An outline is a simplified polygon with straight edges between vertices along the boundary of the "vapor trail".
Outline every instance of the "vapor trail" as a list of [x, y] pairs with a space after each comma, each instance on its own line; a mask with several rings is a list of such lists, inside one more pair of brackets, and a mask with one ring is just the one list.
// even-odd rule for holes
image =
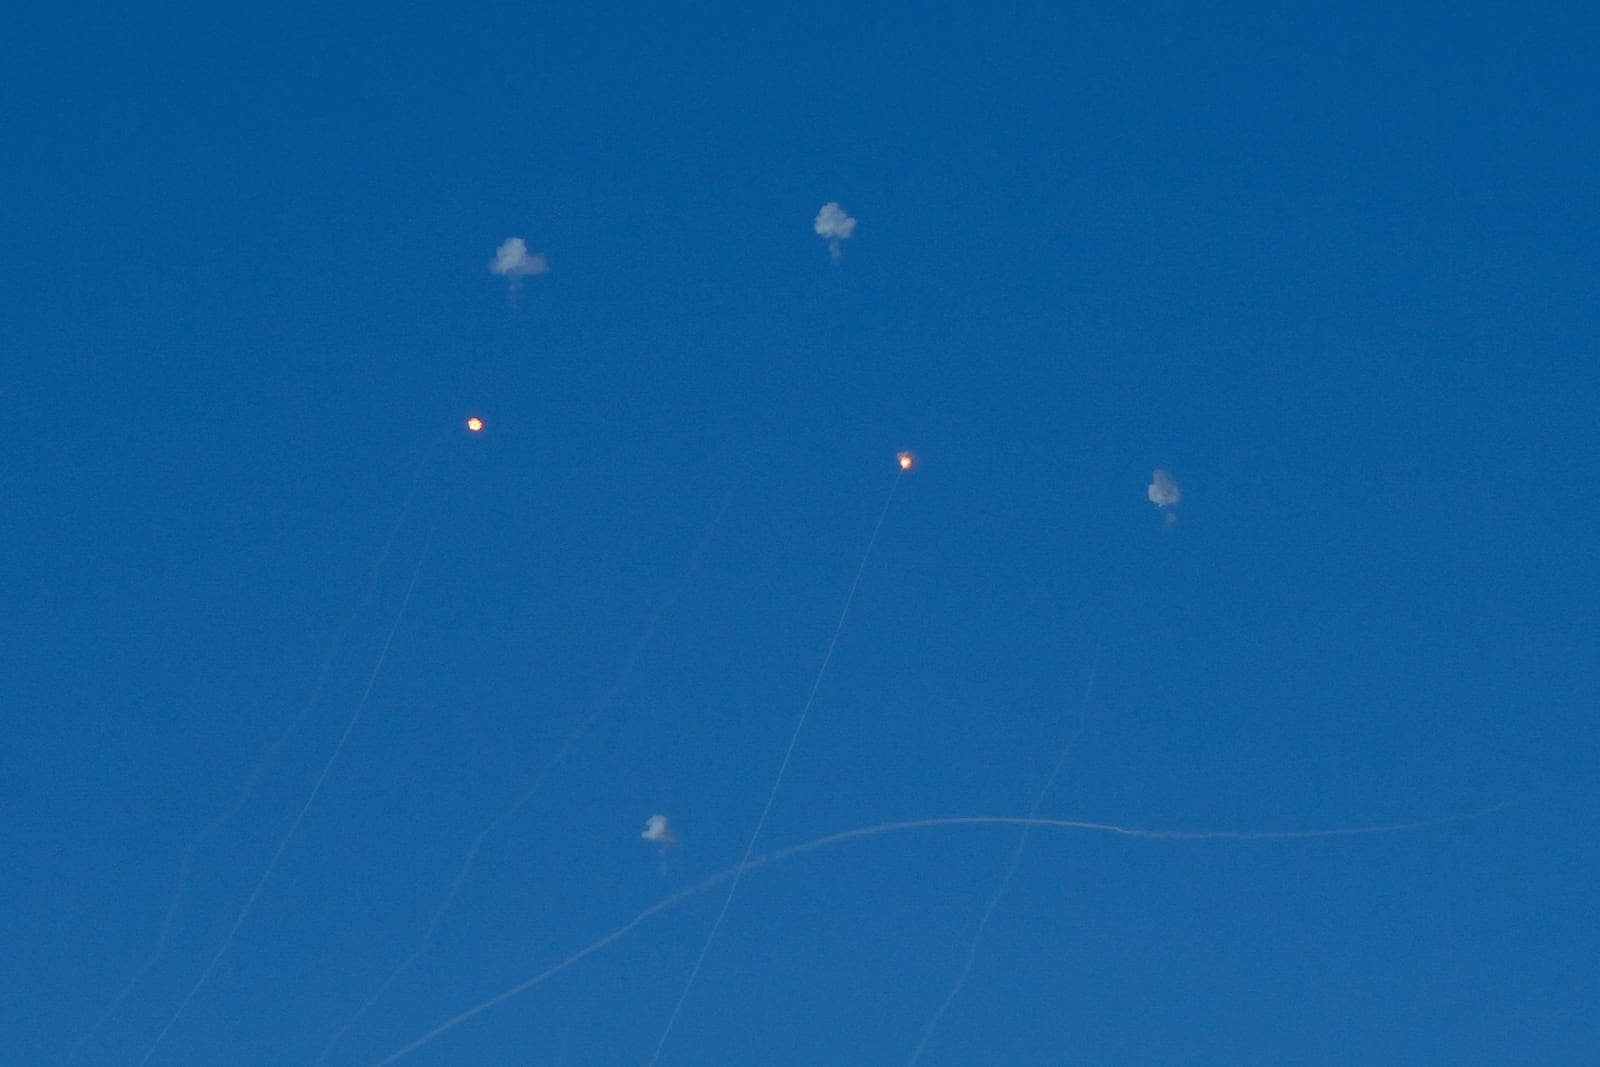
[[1257, 842], [1365, 836], [1418, 831], [1476, 819], [1507, 808], [1513, 800], [1468, 813], [1423, 820], [1367, 826], [1307, 830], [1261, 831], [1216, 830], [1198, 831], [1149, 829], [1086, 821], [1025, 816], [956, 816], [889, 822], [835, 833], [741, 862], [658, 901], [621, 926], [537, 974], [459, 1013], [370, 1066], [387, 1067], [486, 1011], [558, 975], [576, 963], [618, 941], [657, 914], [745, 874], [811, 852], [842, 843], [896, 833], [950, 827], [1009, 826], [1102, 833], [1140, 839], [1179, 842], [1232, 841]]

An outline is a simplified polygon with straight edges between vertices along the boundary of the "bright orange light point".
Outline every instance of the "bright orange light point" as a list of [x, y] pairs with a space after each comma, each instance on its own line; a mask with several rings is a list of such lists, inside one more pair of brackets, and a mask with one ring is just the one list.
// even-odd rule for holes
[[914, 456], [908, 451], [903, 451], [897, 454], [898, 464], [902, 470], [909, 470], [913, 467], [915, 460]]
[[480, 432], [484, 427], [484, 423], [482, 419], [475, 416], [469, 418], [466, 423], [468, 430], [475, 433]]

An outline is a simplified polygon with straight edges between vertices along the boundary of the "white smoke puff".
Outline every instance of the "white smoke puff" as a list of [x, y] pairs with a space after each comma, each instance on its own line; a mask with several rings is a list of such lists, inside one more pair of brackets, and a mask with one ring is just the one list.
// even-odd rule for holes
[[520, 237], [510, 237], [499, 246], [494, 257], [489, 264], [489, 269], [493, 274], [511, 279], [513, 285], [524, 276], [542, 274], [548, 272], [548, 261], [543, 253], [529, 254], [525, 240]]
[[645, 830], [640, 834], [644, 840], [659, 845], [663, 850], [677, 844], [677, 838], [666, 816], [661, 814], [656, 814], [648, 817]]
[[830, 253], [836, 263], [842, 252], [841, 242], [850, 238], [853, 234], [857, 220], [846, 214], [838, 202], [827, 202], [819, 211], [814, 222], [814, 229], [817, 234], [827, 239]]
[[1181, 501], [1181, 487], [1169, 471], [1157, 468], [1153, 473], [1153, 480], [1147, 489], [1148, 500], [1160, 508], [1174, 507]]
[[857, 220], [845, 213], [838, 202], [829, 202], [820, 209], [814, 224], [815, 231], [818, 235], [830, 238], [847, 239], [852, 236]]

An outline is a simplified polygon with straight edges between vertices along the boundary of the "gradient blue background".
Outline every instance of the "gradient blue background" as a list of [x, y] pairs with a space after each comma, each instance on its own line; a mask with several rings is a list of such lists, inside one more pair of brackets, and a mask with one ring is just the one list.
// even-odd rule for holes
[[[372, 1064], [441, 1021], [563, 959], [670, 893], [735, 862], [747, 844], [895, 474], [895, 450], [915, 448], [756, 852], [899, 818], [1026, 814], [1073, 737], [1042, 814], [1165, 829], [1316, 830], [1501, 810], [1426, 831], [1309, 841], [1184, 843], [1036, 832], [922, 1064], [1582, 1064], [1600, 1060], [1600, 809], [1593, 790], [1600, 683], [1598, 19], [1589, 5], [1054, 5], [770, 9], [500, 4], [450, 14], [295, 5], [30, 8], [7, 16], [0, 209], [0, 835], [0, 1061], [9, 1064], [312, 1064]], [[954, 981], [1018, 842], [1014, 828], [946, 828], [857, 840], [748, 875], [660, 1057], [661, 1064], [905, 1064]], [[713, 891], [662, 913], [603, 951], [407, 1057], [414, 1064], [645, 1064], [723, 899]], [[414, 950], [473, 843], [571, 740], [537, 792], [488, 835], [424, 955], [353, 1025], [354, 1013]], [[175, 1021], [358, 709], [349, 740], [215, 969]], [[509, 234], [552, 263], [513, 294], [485, 266]], [[860, 220], [836, 266], [810, 222], [830, 199]], [[1153, 467], [1171, 468], [1187, 492], [1170, 531], [1143, 495]], [[669, 813], [684, 840], [664, 861], [637, 835], [650, 813]], [[414, 575], [416, 586], [366, 703], [361, 696]]]

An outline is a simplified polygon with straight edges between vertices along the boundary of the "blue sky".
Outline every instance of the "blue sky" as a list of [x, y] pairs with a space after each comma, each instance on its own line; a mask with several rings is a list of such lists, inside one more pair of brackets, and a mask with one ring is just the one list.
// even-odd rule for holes
[[[1597, 893], [1600, 520], [1591, 472], [1600, 449], [1600, 141], [1592, 104], [1600, 21], [1586, 5], [1085, 6], [787, 9], [486, 5], [461, 14], [287, 6], [46, 9], [15, 13], [0, 45], [9, 165], [0, 176], [0, 545], [1, 1061], [20, 1064], [374, 1064], [752, 855], [905, 820], [1028, 815], [1169, 831], [1323, 831], [1466, 817], [1418, 829], [1341, 837], [1175, 840], [1040, 827], [968, 824], [887, 830], [784, 857], [729, 881], [686, 895], [587, 957], [407, 1053], [403, 1064], [1111, 1064], [1588, 1063], [1600, 1053]], [[486, 266], [510, 235], [550, 263], [513, 289]], [[859, 221], [836, 263], [811, 222], [833, 200]], [[1157, 466], [1185, 488], [1170, 527], [1144, 493]], [[668, 814], [681, 842], [663, 856], [638, 836], [650, 814]]]

